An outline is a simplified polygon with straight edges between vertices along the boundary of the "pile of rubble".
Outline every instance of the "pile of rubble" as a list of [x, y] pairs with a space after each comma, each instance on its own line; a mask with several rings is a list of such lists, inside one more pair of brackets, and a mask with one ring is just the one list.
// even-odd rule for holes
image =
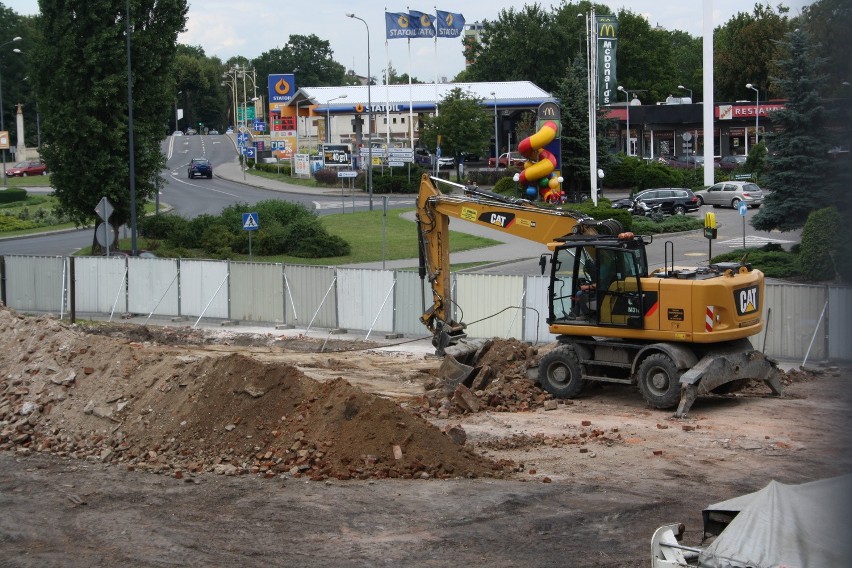
[[46, 452], [59, 456], [90, 460], [181, 477], [201, 472], [306, 477], [311, 479], [430, 478], [501, 476], [506, 468], [479, 456], [421, 417], [391, 401], [360, 391], [341, 378], [323, 382], [313, 380], [285, 362], [268, 363], [240, 354], [227, 354], [89, 334], [47, 317], [29, 318], [0, 307], [0, 365], [5, 370], [0, 383], [0, 450], [28, 453]]

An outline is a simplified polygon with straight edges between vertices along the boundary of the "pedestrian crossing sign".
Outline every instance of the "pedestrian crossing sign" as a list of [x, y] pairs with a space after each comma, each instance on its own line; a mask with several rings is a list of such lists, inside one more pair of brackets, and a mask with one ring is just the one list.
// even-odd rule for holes
[[250, 213], [242, 213], [243, 229], [246, 230], [259, 230], [258, 216], [258, 212], [252, 212]]

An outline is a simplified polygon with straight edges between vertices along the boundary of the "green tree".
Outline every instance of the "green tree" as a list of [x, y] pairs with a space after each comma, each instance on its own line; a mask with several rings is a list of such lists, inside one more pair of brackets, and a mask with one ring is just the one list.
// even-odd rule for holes
[[328, 40], [324, 40], [313, 34], [307, 36], [295, 34], [290, 36], [284, 47], [272, 49], [263, 53], [256, 59], [251, 62], [256, 69], [258, 78], [266, 78], [269, 74], [292, 73], [296, 75], [297, 86], [338, 86], [347, 82], [345, 67], [333, 59], [333, 51]]
[[823, 96], [830, 97], [850, 98], [851, 94], [849, 82], [852, 81], [852, 60], [849, 56], [852, 50], [852, 4], [848, 0], [818, 0], [802, 8], [802, 14], [799, 20], [814, 44], [814, 53], [825, 62], [819, 70], [827, 76]]
[[[208, 128], [222, 128], [229, 123], [230, 90], [222, 88], [223, 76], [226, 67], [218, 57], [207, 57], [200, 46], [178, 45], [174, 66], [176, 87], [175, 100], [179, 108], [183, 109], [183, 120], [180, 128], [196, 127], [200, 122]], [[253, 88], [249, 82], [249, 89]]]
[[744, 98], [751, 93], [744, 88], [747, 83], [758, 85], [764, 98], [779, 97], [781, 93], [777, 86], [769, 82], [770, 76], [778, 73], [772, 63], [780, 57], [777, 40], [792, 29], [792, 24], [786, 15], [789, 9], [779, 4], [777, 13], [770, 5], [755, 4], [752, 14], [740, 12], [714, 31], [714, 96], [716, 101], [734, 101]]
[[[438, 105], [438, 116], [425, 117], [421, 133], [420, 144], [432, 148], [441, 147], [442, 155], [455, 156], [458, 176], [461, 154], [466, 152], [481, 154], [486, 150], [493, 126], [490, 117], [483, 109], [483, 101], [458, 88], [453, 88]], [[437, 143], [440, 135], [440, 144]]]
[[[81, 225], [96, 219], [94, 208], [102, 197], [107, 197], [115, 209], [110, 221], [114, 229], [130, 220], [129, 120], [125, 28], [127, 21], [125, 0], [89, 0], [84, 8], [55, 0], [41, 0], [38, 20], [43, 36], [35, 47], [31, 73], [42, 110], [42, 154], [52, 173], [52, 181], [61, 211]], [[169, 124], [174, 98], [173, 63], [178, 33], [183, 30], [187, 9], [186, 0], [131, 0], [130, 7], [135, 180], [137, 213], [141, 213], [145, 202], [154, 195], [164, 161], [160, 147], [165, 125]]]
[[771, 190], [762, 208], [752, 219], [752, 225], [757, 229], [766, 231], [777, 229], [784, 231], [799, 229], [804, 225], [811, 211], [833, 205], [846, 197], [834, 191], [826, 179], [831, 167], [828, 155], [829, 141], [824, 134], [828, 115], [818, 91], [825, 78], [815, 72], [821, 62], [813, 57], [805, 30], [798, 29], [787, 33], [783, 46], [785, 58], [777, 62], [781, 75], [773, 80], [787, 100], [786, 108], [772, 113], [773, 132], [767, 133], [766, 142], [769, 153], [766, 158], [762, 184]]
[[[35, 116], [35, 106], [29, 105], [34, 99], [30, 92], [29, 81], [23, 80], [27, 73], [28, 46], [32, 45], [33, 36], [27, 25], [27, 18], [20, 16], [12, 10], [0, 4], [0, 44], [6, 44], [0, 50], [0, 77], [2, 81], [4, 104], [2, 109], [4, 126], [11, 136], [11, 143], [13, 147], [17, 144], [15, 124], [16, 103], [21, 102], [25, 105], [25, 110], [30, 110], [33, 117]], [[8, 149], [5, 153], [7, 162], [12, 158]], [[11, 42], [16, 37], [22, 37], [20, 41]], [[13, 49], [19, 49], [22, 53], [15, 53]], [[33, 140], [27, 136], [26, 141]], [[33, 124], [32, 132], [36, 131]], [[29, 126], [29, 122], [24, 123]]]

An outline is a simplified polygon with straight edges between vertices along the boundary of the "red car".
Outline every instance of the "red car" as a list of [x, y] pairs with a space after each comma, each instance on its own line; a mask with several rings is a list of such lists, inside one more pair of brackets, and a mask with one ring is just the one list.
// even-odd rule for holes
[[20, 162], [6, 170], [6, 177], [15, 177], [17, 176], [24, 177], [36, 175], [47, 175], [47, 167], [45, 163], [40, 161], [27, 161], [23, 162]]
[[[526, 159], [516, 152], [513, 152], [509, 154], [505, 153], [501, 154], [496, 162], [500, 168], [512, 167], [519, 168], [523, 168]], [[488, 163], [488, 167], [495, 168], [495, 161], [494, 157], [490, 157]]]

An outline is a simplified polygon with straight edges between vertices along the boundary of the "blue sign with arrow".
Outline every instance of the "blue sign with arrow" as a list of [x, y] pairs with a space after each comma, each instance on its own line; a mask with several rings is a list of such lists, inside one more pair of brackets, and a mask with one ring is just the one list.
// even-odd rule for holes
[[253, 147], [245, 147], [244, 152], [246, 158], [256, 158], [256, 149]]

